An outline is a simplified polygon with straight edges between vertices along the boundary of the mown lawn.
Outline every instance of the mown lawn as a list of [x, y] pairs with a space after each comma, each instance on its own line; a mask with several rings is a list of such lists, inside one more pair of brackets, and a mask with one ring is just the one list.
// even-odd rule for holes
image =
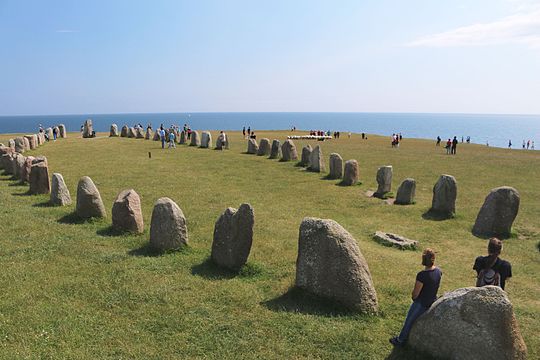
[[[393, 352], [387, 339], [398, 332], [410, 302], [410, 293], [416, 272], [420, 270], [420, 252], [402, 251], [382, 246], [371, 239], [376, 230], [394, 232], [420, 241], [421, 247], [434, 247], [444, 273], [441, 292], [475, 284], [474, 257], [485, 253], [486, 242], [470, 234], [475, 217], [489, 190], [502, 184], [516, 187], [521, 195], [521, 206], [511, 239], [506, 240], [502, 257], [512, 262], [514, 276], [507, 286], [531, 359], [540, 357], [540, 253], [536, 247], [540, 237], [540, 152], [498, 149], [475, 145], [459, 145], [457, 156], [448, 156], [431, 141], [404, 139], [400, 149], [391, 149], [388, 138], [372, 136], [364, 142], [359, 135], [323, 142], [310, 141], [312, 147], [320, 143], [327, 164], [331, 151], [359, 161], [361, 185], [350, 187], [337, 186], [337, 181], [323, 179], [325, 174], [309, 173], [293, 164], [245, 154], [246, 144], [239, 133], [231, 134], [232, 148], [224, 152], [180, 146], [175, 150], [161, 150], [159, 142], [101, 136], [94, 139], [83, 139], [71, 132], [68, 138], [27, 153], [47, 155], [50, 171], [62, 173], [75, 201], [77, 182], [82, 175], [89, 175], [97, 185], [108, 210], [109, 219], [80, 223], [70, 216], [75, 206], [60, 208], [46, 207], [48, 196], [26, 196], [27, 186], [20, 186], [5, 175], [0, 176], [0, 287], [0, 357], [5, 358], [133, 358], [156, 359], [179, 358], [328, 358], [383, 359]], [[293, 290], [299, 224], [304, 216], [335, 219], [355, 237], [370, 266], [382, 313], [376, 317], [351, 314], [332, 304]], [[256, 216], [254, 242], [248, 265], [236, 276], [215, 268], [208, 260], [215, 221], [227, 206], [237, 207], [244, 202], [252, 203]], [[154, 257], [146, 251], [153, 202], [164, 195], [176, 201], [187, 217], [190, 246], [184, 250]], [[139, 236], [113, 236], [109, 230], [112, 204], [118, 192], [132, 187], [141, 195], [146, 232]], [[418, 180], [415, 206], [393, 206], [365, 196], [366, 191], [376, 189], [375, 172], [381, 165], [394, 165], [394, 191], [406, 176]], [[445, 221], [426, 220], [422, 216], [431, 205], [432, 187], [440, 174], [453, 174], [458, 182], [457, 218]], [[258, 137], [285, 139], [288, 132], [259, 132]], [[412, 358], [413, 353], [393, 353], [398, 357]], [[295, 141], [299, 153], [307, 141]], [[0, 135], [0, 142], [6, 143], [8, 135]]]

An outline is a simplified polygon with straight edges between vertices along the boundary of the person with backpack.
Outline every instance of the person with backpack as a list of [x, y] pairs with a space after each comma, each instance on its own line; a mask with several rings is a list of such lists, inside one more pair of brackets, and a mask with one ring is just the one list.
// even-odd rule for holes
[[477, 273], [477, 279], [476, 286], [482, 287], [480, 286], [492, 285], [501, 287], [504, 291], [506, 280], [512, 277], [512, 271], [511, 264], [507, 261], [499, 258], [503, 246], [502, 241], [496, 238], [490, 238], [488, 244], [488, 256], [480, 256], [476, 258], [473, 268]]
[[415, 285], [412, 292], [412, 298], [413, 302], [408, 311], [404, 325], [399, 335], [390, 339], [390, 343], [395, 346], [404, 346], [408, 338], [411, 329], [415, 321], [430, 308], [437, 298], [437, 293], [439, 288], [442, 275], [442, 271], [435, 265], [435, 253], [432, 249], [426, 248], [422, 254], [422, 264], [425, 269], [417, 273]]

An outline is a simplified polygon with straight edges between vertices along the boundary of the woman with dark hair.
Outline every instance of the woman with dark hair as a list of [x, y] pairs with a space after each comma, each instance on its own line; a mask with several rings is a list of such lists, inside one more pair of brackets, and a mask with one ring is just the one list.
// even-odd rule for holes
[[415, 285], [412, 292], [412, 298], [413, 302], [408, 311], [404, 325], [399, 335], [390, 339], [390, 342], [395, 346], [402, 346], [406, 343], [410, 331], [417, 318], [427, 311], [436, 299], [438, 290], [442, 276], [442, 272], [439, 268], [435, 266], [435, 252], [428, 248], [423, 251], [422, 258], [422, 264], [425, 268], [417, 274]]
[[488, 256], [480, 256], [476, 258], [473, 268], [477, 273], [477, 279], [476, 286], [481, 286], [492, 285], [501, 287], [504, 291], [506, 280], [512, 276], [512, 269], [511, 265], [508, 261], [500, 259], [500, 255], [503, 247], [502, 241], [496, 238], [491, 238], [488, 242]]

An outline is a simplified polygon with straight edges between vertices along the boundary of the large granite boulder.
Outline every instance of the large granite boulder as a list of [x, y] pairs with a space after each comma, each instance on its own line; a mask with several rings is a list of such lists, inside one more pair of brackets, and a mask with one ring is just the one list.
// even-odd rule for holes
[[358, 247], [357, 242], [343, 227], [333, 220], [310, 218], [304, 218], [300, 226], [298, 252], [298, 256], [296, 264], [296, 285], [314, 294], [334, 300], [352, 309], [366, 313], [376, 313], [378, 309], [377, 295], [372, 280], [368, 265]]
[[351, 186], [357, 184], [359, 180], [359, 168], [357, 160], [352, 159], [345, 162], [343, 179], [341, 183], [342, 185], [347, 186]]
[[117, 124], [111, 124], [110, 129], [110, 137], [118, 137], [119, 135], [118, 128]]
[[514, 313], [512, 304], [507, 295], [501, 288], [494, 286], [461, 288], [445, 294], [436, 301], [427, 312], [422, 315], [414, 324], [409, 337], [408, 343], [414, 349], [437, 358], [446, 359], [489, 359], [493, 360], [522, 359], [527, 359], [527, 349], [519, 329]]
[[64, 124], [60, 124], [56, 127], [58, 127], [58, 134], [60, 138], [67, 138], [67, 133], [66, 126]]
[[410, 205], [414, 203], [415, 199], [416, 181], [411, 178], [407, 178], [399, 186], [394, 204], [401, 205]]
[[13, 139], [9, 139], [8, 142], [8, 147], [9, 147], [14, 151], [16, 151], [16, 147], [15, 140]]
[[2, 168], [4, 169], [4, 173], [7, 175], [12, 175], [13, 173], [13, 167], [12, 162], [13, 164], [14, 153], [7, 153], [2, 155], [1, 160]]
[[26, 148], [25, 144], [24, 139], [23, 137], [18, 137], [14, 139], [15, 145], [15, 152], [19, 153], [21, 154], [25, 152]]
[[30, 179], [31, 168], [35, 159], [35, 157], [31, 156], [27, 156], [29, 157], [26, 157], [23, 165], [21, 170], [20, 171], [20, 179], [22, 183], [29, 183]]
[[200, 147], [203, 148], [208, 148], [211, 146], [212, 140], [211, 133], [208, 131], [203, 131], [201, 134], [201, 143]]
[[378, 169], [377, 173], [376, 178], [378, 185], [377, 191], [375, 192], [374, 196], [384, 198], [385, 194], [391, 191], [392, 180], [393, 170], [392, 166], [383, 166]]
[[258, 156], [269, 156], [271, 151], [271, 146], [270, 142], [268, 138], [263, 138], [260, 140], [259, 147], [257, 153]]
[[79, 180], [77, 189], [76, 212], [78, 216], [84, 219], [91, 218], [102, 218], [106, 217], [106, 213], [104, 205], [99, 192], [93, 181], [88, 176], [84, 176]]
[[313, 150], [310, 155], [310, 161], [308, 169], [310, 171], [317, 172], [321, 172], [325, 171], [325, 166], [321, 147], [318, 144]]
[[137, 139], [144, 139], [145, 137], [145, 133], [142, 127], [136, 127], [135, 130], [135, 134]]
[[331, 153], [330, 155], [329, 162], [329, 173], [328, 177], [331, 179], [341, 179], [343, 176], [343, 160], [341, 156], [339, 154], [335, 153]]
[[247, 144], [247, 154], [257, 154], [258, 150], [258, 145], [255, 139], [248, 139]]
[[130, 127], [129, 126], [128, 131], [127, 137], [130, 138], [136, 138], [137, 136], [137, 132], [134, 127]]
[[454, 177], [450, 175], [441, 175], [438, 181], [434, 186], [433, 191], [432, 205], [430, 212], [438, 215], [444, 217], [453, 217], [455, 213], [455, 204], [457, 196], [457, 183]]
[[129, 129], [130, 128], [126, 125], [124, 125], [121, 130], [120, 136], [123, 137], [128, 137]]
[[[50, 127], [49, 127], [45, 129], [45, 133], [50, 141], [54, 139], [53, 129]], [[90, 136], [87, 137], [91, 137], [91, 134]], [[92, 132], [89, 133], [92, 134]], [[84, 130], [83, 133], [84, 135]], [[91, 125], [90, 126], [91, 128]]]
[[191, 137], [190, 146], [200, 146], [200, 140], [199, 135], [197, 131], [193, 130], [191, 134]]
[[490, 237], [494, 236], [500, 238], [510, 237], [512, 225], [519, 211], [520, 200], [520, 196], [516, 189], [506, 186], [493, 189], [486, 198], [478, 214], [472, 231], [474, 235], [485, 237]]
[[161, 251], [177, 249], [188, 244], [188, 233], [186, 219], [182, 211], [175, 202], [168, 198], [164, 197], [157, 200], [152, 213], [150, 233], [150, 246], [155, 249]]
[[26, 157], [19, 153], [15, 153], [14, 158], [14, 160], [12, 164], [13, 166], [13, 174], [16, 179], [18, 179], [22, 180], [22, 174], [24, 170], [23, 170], [25, 165]]
[[148, 127], [146, 131], [145, 136], [144, 135], [145, 140], [151, 140], [153, 137], [153, 133], [152, 129]]
[[247, 261], [251, 249], [253, 237], [254, 217], [254, 211], [250, 204], [242, 204], [238, 210], [233, 208], [227, 208], [219, 218], [215, 224], [211, 256], [212, 260], [218, 265], [235, 271], [239, 270]]
[[28, 142], [28, 145], [29, 149], [27, 150], [32, 150], [36, 149], [38, 145], [36, 139], [34, 135], [25, 135], [24, 137], [26, 138]]
[[134, 189], [128, 189], [120, 192], [114, 202], [112, 210], [112, 224], [113, 228], [119, 231], [125, 231], [133, 233], [142, 233], [144, 230], [144, 226], [140, 198]]
[[295, 144], [292, 140], [288, 139], [283, 144], [281, 148], [282, 154], [282, 161], [290, 161], [297, 160], [298, 156]]
[[30, 143], [29, 139], [25, 137], [22, 138], [23, 140], [25, 150], [31, 150]]
[[48, 166], [46, 162], [39, 162], [32, 165], [30, 174], [29, 179], [29, 183], [30, 187], [29, 192], [32, 194], [49, 194], [51, 189], [49, 175]]
[[52, 178], [51, 194], [50, 199], [50, 204], [54, 206], [63, 206], [70, 205], [72, 202], [69, 190], [66, 185], [64, 179], [62, 175], [58, 173], [53, 173]]
[[219, 150], [228, 149], [229, 147], [228, 136], [223, 132], [221, 132], [216, 141], [216, 149]]
[[309, 166], [310, 162], [310, 157], [313, 150], [311, 146], [311, 145], [308, 144], [302, 148], [300, 164], [298, 165], [306, 167]]
[[[93, 124], [91, 119], [87, 119], [84, 124], [83, 127], [83, 138], [88, 138], [93, 137]], [[50, 132], [49, 139], [52, 139], [52, 129]]]
[[271, 152], [269, 158], [272, 159], [277, 159], [281, 158], [282, 154], [281, 153], [281, 144], [279, 140], [274, 139], [272, 142]]

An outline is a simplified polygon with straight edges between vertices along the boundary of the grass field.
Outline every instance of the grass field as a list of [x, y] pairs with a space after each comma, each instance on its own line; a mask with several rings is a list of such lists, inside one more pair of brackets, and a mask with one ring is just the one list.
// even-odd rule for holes
[[[181, 358], [327, 358], [384, 359], [393, 353], [388, 339], [399, 331], [410, 302], [415, 273], [420, 270], [420, 252], [402, 251], [382, 246], [371, 239], [377, 229], [397, 233], [420, 241], [420, 247], [434, 247], [438, 252], [438, 262], [444, 273], [440, 293], [476, 283], [472, 265], [476, 256], [486, 253], [486, 241], [471, 235], [471, 228], [486, 195], [492, 188], [506, 184], [517, 188], [521, 195], [521, 206], [512, 238], [506, 240], [502, 256], [513, 264], [513, 277], [506, 285], [531, 359], [540, 358], [540, 254], [537, 247], [540, 235], [540, 152], [488, 148], [477, 145], [458, 145], [458, 156], [448, 156], [431, 141], [404, 139], [399, 149], [391, 149], [388, 138], [370, 136], [365, 142], [357, 135], [320, 143], [326, 162], [331, 151], [359, 161], [361, 185], [350, 187], [337, 186], [337, 181], [322, 179], [326, 174], [310, 173], [290, 163], [244, 154], [247, 145], [239, 133], [231, 134], [231, 149], [224, 152], [178, 145], [176, 150], [161, 150], [159, 142], [122, 138], [108, 138], [105, 133], [94, 139], [81, 139], [79, 134], [69, 132], [69, 137], [27, 153], [47, 156], [50, 172], [62, 173], [75, 201], [77, 180], [86, 174], [94, 180], [108, 209], [108, 220], [77, 222], [71, 215], [75, 206], [60, 208], [47, 207], [48, 196], [28, 196], [26, 187], [0, 175], [0, 287], [0, 358], [133, 358], [156, 359]], [[299, 224], [304, 216], [335, 219], [355, 237], [368, 262], [379, 299], [381, 314], [375, 317], [350, 314], [331, 304], [293, 289]], [[208, 260], [215, 221], [227, 206], [237, 207], [247, 201], [255, 208], [255, 235], [248, 265], [236, 276], [215, 268]], [[153, 202], [164, 195], [176, 201], [187, 217], [190, 247], [156, 257], [146, 251]], [[132, 187], [141, 195], [146, 232], [139, 236], [115, 236], [109, 231], [112, 203], [118, 192]], [[365, 192], [376, 189], [375, 172], [381, 165], [394, 165], [394, 191], [406, 176], [418, 180], [415, 206], [393, 206], [365, 196]], [[432, 187], [442, 173], [454, 175], [458, 182], [457, 217], [444, 221], [425, 220], [422, 216], [431, 205]], [[284, 140], [288, 132], [259, 132], [257, 137]], [[410, 359], [414, 354], [400, 351], [391, 355]], [[299, 153], [307, 141], [295, 141]], [[0, 142], [6, 143], [8, 135], [0, 135]]]

